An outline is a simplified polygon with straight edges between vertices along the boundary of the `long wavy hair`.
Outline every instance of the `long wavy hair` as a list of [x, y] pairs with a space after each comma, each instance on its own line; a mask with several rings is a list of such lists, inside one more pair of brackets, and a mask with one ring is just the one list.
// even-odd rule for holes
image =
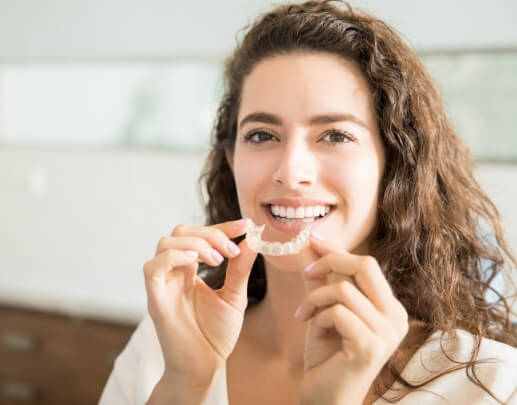
[[[357, 64], [369, 84], [386, 156], [386, 164], [380, 186], [377, 221], [372, 237], [371, 254], [376, 258], [395, 294], [405, 307], [410, 317], [423, 322], [429, 335], [437, 330], [452, 333], [457, 329], [467, 330], [477, 338], [471, 360], [455, 368], [465, 368], [469, 379], [493, 395], [477, 378], [474, 368], [482, 337], [487, 337], [517, 347], [517, 334], [510, 320], [511, 308], [505, 297], [490, 286], [494, 278], [517, 268], [517, 263], [504, 239], [498, 210], [481, 188], [472, 173], [473, 164], [467, 147], [455, 133], [447, 118], [441, 98], [429, 75], [416, 55], [390, 26], [371, 15], [334, 0], [280, 4], [255, 20], [224, 65], [224, 91], [213, 128], [211, 149], [199, 181], [199, 195], [203, 199], [203, 188], [206, 184], [206, 226], [241, 218], [233, 174], [225, 156], [226, 152], [233, 154], [237, 130], [237, 118], [244, 78], [265, 58], [297, 52], [323, 52], [338, 55]], [[267, 286], [263, 257], [259, 254], [253, 266], [248, 285], [248, 308], [264, 297]], [[201, 264], [198, 274], [212, 289], [223, 287], [227, 262], [226, 258], [219, 267], [208, 269]], [[419, 388], [453, 369], [419, 385], [414, 385], [404, 379], [393, 365], [393, 355], [384, 368], [408, 389]], [[486, 298], [489, 291], [498, 296], [497, 302], [489, 302]], [[490, 238], [480, 233], [488, 228]], [[481, 262], [487, 267], [480, 272]], [[233, 240], [238, 243], [242, 236]]]

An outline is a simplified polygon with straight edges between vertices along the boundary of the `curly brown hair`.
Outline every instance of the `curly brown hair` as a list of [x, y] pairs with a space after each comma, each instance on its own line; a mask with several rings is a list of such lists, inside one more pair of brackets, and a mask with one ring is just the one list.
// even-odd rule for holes
[[[447, 118], [441, 98], [429, 75], [416, 55], [392, 28], [373, 16], [349, 6], [342, 8], [332, 3], [344, 4], [338, 0], [283, 4], [264, 14], [253, 23], [234, 52], [225, 62], [225, 88], [214, 125], [211, 149], [199, 181], [199, 193], [205, 181], [208, 200], [205, 206], [207, 226], [241, 217], [233, 174], [226, 158], [226, 152], [233, 154], [237, 130], [237, 118], [244, 79], [260, 61], [274, 56], [298, 52], [323, 52], [338, 55], [357, 64], [369, 84], [386, 156], [386, 164], [380, 186], [377, 221], [372, 237], [371, 254], [376, 258], [396, 296], [405, 307], [410, 317], [425, 323], [429, 335], [436, 331], [451, 332], [461, 328], [476, 336], [476, 347], [469, 362], [457, 364], [466, 369], [468, 378], [494, 396], [476, 377], [474, 368], [482, 337], [487, 337], [517, 347], [517, 334], [510, 318], [511, 309], [506, 298], [490, 287], [494, 278], [517, 268], [517, 263], [504, 239], [498, 210], [481, 188], [472, 173], [473, 164], [467, 147], [455, 133]], [[249, 306], [263, 299], [267, 286], [263, 257], [259, 254], [253, 266], [248, 285]], [[206, 266], [200, 265], [199, 274], [212, 289], [223, 287], [227, 263], [226, 259], [218, 268], [206, 272]], [[394, 366], [392, 357], [385, 367], [395, 379], [411, 389], [420, 388], [432, 380], [414, 386], [405, 380]], [[495, 304], [485, 298], [490, 290], [500, 298]], [[494, 243], [479, 232], [488, 226]], [[489, 267], [480, 272], [480, 262], [489, 263]], [[239, 243], [242, 236], [233, 240]]]

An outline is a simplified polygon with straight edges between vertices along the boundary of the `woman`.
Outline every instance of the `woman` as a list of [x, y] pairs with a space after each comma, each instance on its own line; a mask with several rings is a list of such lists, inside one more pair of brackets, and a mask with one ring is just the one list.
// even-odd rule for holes
[[[328, 1], [281, 5], [255, 21], [225, 66], [226, 89], [217, 114], [213, 146], [202, 177], [208, 190], [206, 227], [180, 225], [159, 241], [155, 256], [144, 265], [149, 317], [143, 320], [116, 362], [100, 403], [251, 404], [382, 404], [399, 399], [402, 404], [481, 403], [517, 403], [517, 335], [509, 320], [510, 307], [501, 295], [495, 304], [485, 299], [493, 278], [517, 265], [503, 238], [497, 210], [472, 177], [469, 152], [450, 127], [438, 94], [417, 57], [386, 24], [369, 15]], [[307, 226], [312, 227], [309, 245], [297, 254], [277, 256], [256, 253], [244, 238], [251, 221], [266, 226], [262, 240], [288, 242]], [[476, 231], [488, 223], [498, 244], [488, 244]], [[480, 261], [492, 263], [486, 274], [479, 271]]]

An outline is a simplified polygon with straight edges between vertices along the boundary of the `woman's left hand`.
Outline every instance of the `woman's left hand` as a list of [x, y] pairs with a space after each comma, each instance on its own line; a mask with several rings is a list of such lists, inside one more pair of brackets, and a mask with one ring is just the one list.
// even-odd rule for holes
[[373, 257], [355, 255], [332, 246], [325, 240], [318, 241], [311, 236], [311, 246], [321, 257], [313, 263], [310, 272], [304, 272], [303, 278], [308, 292], [301, 305], [298, 320], [309, 321], [305, 342], [304, 361], [304, 376], [300, 392], [301, 404], [335, 405], [340, 404], [362, 404], [372, 384], [384, 365], [395, 351], [407, 333], [409, 328], [407, 311], [395, 297], [377, 262]]

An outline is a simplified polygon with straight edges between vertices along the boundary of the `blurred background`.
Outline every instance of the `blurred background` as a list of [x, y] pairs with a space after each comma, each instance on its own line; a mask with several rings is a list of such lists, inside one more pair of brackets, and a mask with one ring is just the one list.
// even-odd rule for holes
[[[264, 0], [205, 2], [110, 0], [73, 1], [69, 0], [0, 0], [0, 404], [91, 404], [96, 402], [115, 359], [146, 310], [142, 264], [153, 257], [158, 238], [169, 234], [178, 223], [203, 225], [204, 219], [196, 183], [208, 151], [210, 130], [222, 90], [222, 63], [253, 18], [279, 2]], [[499, 209], [510, 245], [517, 252], [517, 74], [517, 2], [500, 0], [488, 3], [474, 0], [416, 2], [408, 0], [374, 1], [350, 1], [391, 23], [422, 58], [441, 90], [454, 127], [469, 146], [476, 161], [475, 175]]]

